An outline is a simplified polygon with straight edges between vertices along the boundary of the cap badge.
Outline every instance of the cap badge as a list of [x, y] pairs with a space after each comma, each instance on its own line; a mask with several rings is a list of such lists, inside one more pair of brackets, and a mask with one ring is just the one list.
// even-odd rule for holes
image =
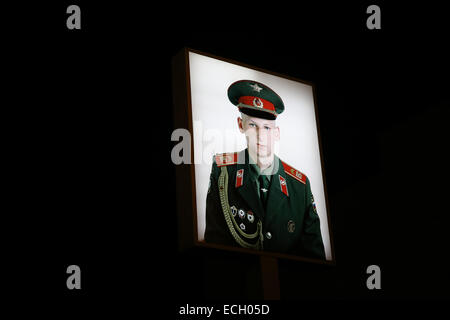
[[254, 106], [259, 108], [263, 108], [263, 103], [260, 99], [256, 97], [253, 101], [253, 104]]
[[258, 92], [258, 93], [264, 88], [259, 87], [256, 83], [254, 84], [250, 84], [250, 88], [251, 86], [253, 90]]

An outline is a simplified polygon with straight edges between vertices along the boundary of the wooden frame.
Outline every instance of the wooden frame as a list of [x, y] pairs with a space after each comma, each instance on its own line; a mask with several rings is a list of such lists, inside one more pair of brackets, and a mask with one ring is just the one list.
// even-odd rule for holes
[[[213, 248], [269, 257], [295, 260], [328, 265], [336, 265], [333, 238], [330, 223], [330, 217], [328, 199], [322, 153], [322, 144], [320, 134], [320, 128], [317, 107], [316, 91], [313, 83], [238, 62], [188, 48], [184, 48], [173, 58], [172, 65], [172, 80], [173, 96], [174, 118], [174, 128], [186, 128], [191, 134], [191, 145], [194, 145], [192, 112], [189, 56], [189, 52], [196, 53], [208, 57], [265, 73], [311, 86], [313, 91], [314, 107], [318, 137], [323, 182], [328, 224], [328, 230], [330, 238], [331, 256], [331, 260], [321, 260], [286, 254], [271, 252], [259, 251], [248, 249], [208, 243], [202, 241], [198, 241], [196, 191], [194, 157], [194, 152], [191, 153], [191, 165], [182, 164], [176, 166], [176, 175], [177, 189], [176, 194], [178, 223], [179, 249], [183, 250], [194, 247], [200, 247]], [[190, 191], [181, 186], [191, 186]]]

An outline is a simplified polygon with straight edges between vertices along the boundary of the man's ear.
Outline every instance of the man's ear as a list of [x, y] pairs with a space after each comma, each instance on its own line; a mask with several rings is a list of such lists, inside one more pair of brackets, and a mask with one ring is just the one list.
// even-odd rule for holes
[[237, 119], [239, 131], [242, 133], [244, 133], [243, 122], [242, 118], [238, 117]]
[[277, 126], [275, 129], [275, 136], [274, 134], [275, 141], [279, 141], [280, 139], [280, 128]]

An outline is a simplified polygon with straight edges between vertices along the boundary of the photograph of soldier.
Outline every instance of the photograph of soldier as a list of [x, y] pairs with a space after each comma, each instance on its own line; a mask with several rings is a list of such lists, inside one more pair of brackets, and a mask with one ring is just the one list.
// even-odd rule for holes
[[321, 226], [309, 180], [305, 174], [281, 160], [274, 152], [274, 144], [280, 140], [280, 129], [276, 123], [277, 116], [281, 114], [285, 108], [283, 101], [277, 93], [262, 83], [251, 80], [240, 80], [231, 84], [227, 91], [229, 101], [238, 108], [240, 115], [237, 119], [238, 130], [246, 137], [247, 148], [238, 152], [215, 154], [211, 170], [209, 185], [206, 198], [206, 226], [204, 237], [206, 242], [273, 252], [298, 255], [312, 258], [325, 259], [325, 252], [321, 232]]

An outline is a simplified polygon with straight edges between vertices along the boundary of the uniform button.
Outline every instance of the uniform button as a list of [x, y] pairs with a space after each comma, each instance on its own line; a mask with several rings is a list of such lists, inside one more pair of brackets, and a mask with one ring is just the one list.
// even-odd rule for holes
[[269, 232], [266, 233], [266, 238], [270, 240], [272, 237], [271, 233]]

